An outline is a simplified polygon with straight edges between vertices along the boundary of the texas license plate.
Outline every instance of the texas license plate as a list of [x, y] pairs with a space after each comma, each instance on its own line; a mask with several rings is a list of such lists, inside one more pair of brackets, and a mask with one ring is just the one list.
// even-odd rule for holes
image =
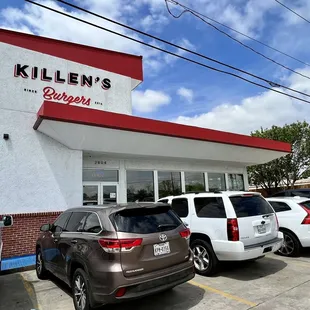
[[154, 249], [154, 255], [157, 256], [167, 254], [171, 253], [170, 252], [170, 247], [169, 242], [164, 242], [166, 243], [156, 244], [153, 245]]
[[260, 225], [258, 226], [257, 227], [259, 235], [260, 234], [266, 233], [266, 226], [264, 225]]

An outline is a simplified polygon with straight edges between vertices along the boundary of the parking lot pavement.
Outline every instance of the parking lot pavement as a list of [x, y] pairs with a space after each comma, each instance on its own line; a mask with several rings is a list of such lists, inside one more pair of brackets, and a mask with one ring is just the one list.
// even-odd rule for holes
[[[123, 304], [103, 307], [107, 310], [129, 310], [133, 309], [164, 310], [173, 309], [184, 310], [191, 309], [198, 310], [207, 308], [213, 310], [248, 309], [267, 310], [271, 309], [275, 310], [308, 309], [310, 294], [309, 290], [310, 280], [310, 251], [299, 258], [285, 258], [272, 254], [254, 262], [240, 263], [231, 263], [223, 265], [219, 273], [215, 276], [210, 278], [197, 276], [191, 281], [176, 288], [172, 291]], [[35, 271], [28, 271], [0, 277], [0, 294], [1, 298], [0, 309], [14, 309], [69, 310], [74, 309], [70, 291], [63, 283], [55, 279], [41, 281], [36, 278]]]

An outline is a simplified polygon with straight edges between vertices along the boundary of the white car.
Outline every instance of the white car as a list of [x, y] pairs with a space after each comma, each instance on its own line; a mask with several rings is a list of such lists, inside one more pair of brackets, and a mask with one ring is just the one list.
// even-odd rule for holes
[[12, 216], [8, 215], [9, 216], [3, 216], [1, 220], [0, 221], [0, 272], [1, 270], [1, 261], [3, 245], [2, 238], [2, 233], [1, 228], [4, 227], [12, 226], [13, 224], [13, 220]]
[[158, 200], [160, 202], [167, 202], [171, 204], [172, 208], [180, 217], [191, 230], [190, 246], [194, 254], [194, 259], [196, 271], [199, 274], [208, 276], [216, 272], [219, 261], [240, 261], [256, 259], [262, 257], [267, 253], [279, 251], [283, 243], [283, 235], [279, 230], [277, 218], [276, 214], [268, 202], [262, 197], [260, 193], [252, 192], [203, 192], [201, 193], [192, 193], [175, 196], [165, 197]]
[[310, 198], [304, 197], [300, 197], [297, 196], [293, 197], [281, 197], [267, 198], [267, 201], [270, 203], [277, 214], [279, 221], [280, 231], [282, 231], [284, 235], [284, 241], [283, 245], [279, 250], [279, 254], [292, 257], [300, 255], [300, 252], [303, 247], [310, 247]]

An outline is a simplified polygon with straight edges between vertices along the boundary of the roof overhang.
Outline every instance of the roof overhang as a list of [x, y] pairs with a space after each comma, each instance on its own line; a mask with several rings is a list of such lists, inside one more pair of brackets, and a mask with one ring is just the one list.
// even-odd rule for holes
[[173, 158], [180, 160], [199, 160], [223, 162], [246, 165], [261, 164], [280, 157], [291, 152], [291, 145], [287, 143], [207, 129], [125, 115], [45, 101], [39, 111], [33, 128], [56, 140], [71, 149], [78, 150], [107, 153], [128, 156], [166, 158]]

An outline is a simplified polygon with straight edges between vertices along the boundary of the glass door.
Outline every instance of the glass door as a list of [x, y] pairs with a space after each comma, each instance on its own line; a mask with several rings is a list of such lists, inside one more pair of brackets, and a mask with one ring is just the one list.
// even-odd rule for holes
[[118, 184], [115, 184], [101, 183], [101, 195], [102, 203], [117, 203], [118, 201]]
[[118, 203], [118, 185], [117, 183], [99, 182], [84, 182], [83, 185], [83, 204], [84, 206], [89, 205], [101, 205], [105, 203]]
[[83, 205], [96, 205], [100, 204], [99, 199], [99, 193], [100, 187], [98, 183], [84, 183], [83, 186]]

